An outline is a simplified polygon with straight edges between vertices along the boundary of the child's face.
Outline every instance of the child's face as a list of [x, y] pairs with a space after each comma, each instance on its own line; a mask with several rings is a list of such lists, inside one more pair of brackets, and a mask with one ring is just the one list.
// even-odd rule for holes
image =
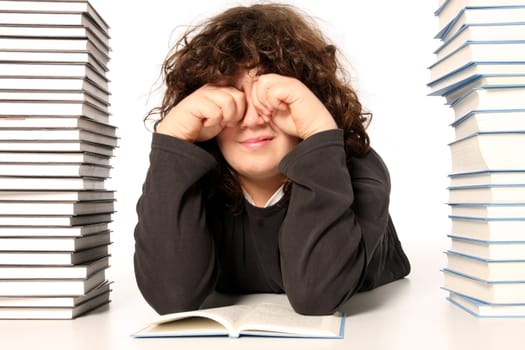
[[282, 180], [283, 176], [279, 170], [279, 164], [283, 158], [287, 154], [299, 143], [300, 139], [285, 133], [274, 124], [266, 122], [257, 112], [250, 98], [250, 94], [254, 81], [254, 72], [244, 72], [233, 86], [244, 92], [246, 97], [246, 108], [243, 119], [235, 126], [224, 128], [217, 137], [219, 147], [224, 157], [231, 167], [238, 173], [241, 181], [261, 181]]

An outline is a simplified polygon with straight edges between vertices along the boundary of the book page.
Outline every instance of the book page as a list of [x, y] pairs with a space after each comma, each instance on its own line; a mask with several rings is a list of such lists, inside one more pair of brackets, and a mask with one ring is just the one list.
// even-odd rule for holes
[[141, 337], [166, 336], [186, 336], [209, 335], [223, 335], [238, 336], [238, 332], [234, 330], [234, 326], [250, 307], [241, 305], [228, 306], [199, 310], [170, 314], [161, 316], [151, 323], [150, 326], [136, 333], [135, 336]]
[[224, 325], [208, 318], [198, 317], [191, 317], [150, 326], [134, 334], [137, 337], [166, 337], [189, 336], [225, 335], [228, 335], [228, 331]]
[[322, 316], [309, 316], [298, 314], [288, 305], [284, 305], [268, 303], [264, 303], [256, 306], [242, 321], [239, 333], [249, 335], [276, 335], [287, 336], [310, 337], [339, 337], [342, 323], [342, 317], [334, 315]]

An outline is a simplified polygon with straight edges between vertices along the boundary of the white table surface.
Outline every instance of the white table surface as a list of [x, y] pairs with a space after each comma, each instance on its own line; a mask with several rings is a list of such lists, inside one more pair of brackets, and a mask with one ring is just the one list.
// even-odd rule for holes
[[358, 294], [346, 305], [345, 310], [348, 314], [344, 340], [332, 339], [293, 339], [244, 337], [238, 339], [222, 338], [134, 339], [129, 335], [139, 329], [156, 315], [142, 298], [135, 284], [130, 254], [124, 257], [114, 257], [109, 275], [114, 282], [111, 303], [74, 320], [0, 320], [0, 350], [23, 349], [55, 350], [66, 349], [119, 349], [184, 349], [188, 348], [209, 349], [299, 349], [303, 350], [312, 349], [440, 349], [444, 350], [465, 349], [502, 349], [506, 350], [525, 349], [525, 319], [481, 319], [473, 316], [446, 301], [446, 293], [441, 289], [442, 277], [440, 270], [447, 261], [439, 244], [428, 242], [411, 242], [404, 245], [412, 264], [412, 272], [409, 277], [369, 292]]

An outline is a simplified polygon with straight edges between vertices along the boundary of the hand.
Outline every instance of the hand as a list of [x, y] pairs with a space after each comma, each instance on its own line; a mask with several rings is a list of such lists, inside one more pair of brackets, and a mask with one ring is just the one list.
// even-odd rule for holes
[[189, 142], [204, 141], [211, 139], [221, 132], [224, 127], [236, 125], [243, 117], [246, 109], [246, 99], [243, 92], [233, 87], [227, 86], [217, 86], [207, 84], [196, 90], [171, 109], [165, 117], [157, 126], [156, 132], [172, 136]]
[[337, 128], [337, 124], [329, 112], [324, 105], [307, 86], [297, 79], [276, 74], [265, 74], [256, 78], [252, 86], [251, 95], [252, 102], [260, 115], [270, 123], [274, 124], [283, 131], [290, 135], [305, 139], [319, 132]]

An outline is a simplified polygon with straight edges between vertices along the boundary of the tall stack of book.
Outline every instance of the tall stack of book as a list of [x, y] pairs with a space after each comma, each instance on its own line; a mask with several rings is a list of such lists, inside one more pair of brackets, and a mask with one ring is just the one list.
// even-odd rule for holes
[[110, 286], [106, 273], [109, 266], [110, 224], [114, 210], [115, 193], [105, 187], [110, 174], [112, 156], [118, 140], [115, 126], [110, 124], [107, 66], [110, 52], [108, 26], [87, 0], [37, 1], [0, 1], [0, 319], [71, 319], [109, 302]]
[[443, 270], [444, 277], [443, 286], [451, 302], [479, 317], [525, 317], [525, 0], [442, 0], [435, 14], [438, 18], [439, 30], [436, 38], [441, 41], [435, 53], [437, 60], [430, 67], [430, 95], [444, 97], [453, 112], [452, 125], [456, 138], [450, 142], [451, 160], [449, 199], [451, 214], [450, 248], [447, 252], [447, 265]]

